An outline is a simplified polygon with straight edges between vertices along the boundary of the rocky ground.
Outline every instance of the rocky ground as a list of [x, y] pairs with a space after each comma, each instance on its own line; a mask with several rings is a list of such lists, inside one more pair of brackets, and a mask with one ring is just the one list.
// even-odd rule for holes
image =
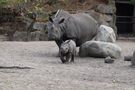
[[53, 42], [49, 42], [45, 41], [47, 42], [0, 42], [0, 90], [135, 90], [135, 68], [131, 68], [130, 66], [130, 62], [123, 61], [123, 56], [126, 55], [130, 55], [132, 54], [134, 49], [135, 49], [135, 43], [132, 41], [117, 41], [117, 44], [121, 46], [123, 51], [122, 52], [122, 56], [121, 58], [116, 60], [113, 64], [108, 64], [104, 63], [104, 59], [87, 57], [85, 58], [81, 58], [77, 56], [75, 58], [75, 63], [66, 64], [62, 64], [59, 58], [57, 57], [56, 57], [58, 50], [57, 45]]

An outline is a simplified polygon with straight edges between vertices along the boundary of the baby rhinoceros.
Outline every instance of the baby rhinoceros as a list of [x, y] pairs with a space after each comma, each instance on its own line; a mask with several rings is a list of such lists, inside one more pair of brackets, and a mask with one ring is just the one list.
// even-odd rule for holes
[[72, 40], [67, 40], [61, 44], [60, 49], [60, 58], [62, 62], [63, 63], [70, 62], [74, 62], [74, 56], [76, 53], [76, 43]]

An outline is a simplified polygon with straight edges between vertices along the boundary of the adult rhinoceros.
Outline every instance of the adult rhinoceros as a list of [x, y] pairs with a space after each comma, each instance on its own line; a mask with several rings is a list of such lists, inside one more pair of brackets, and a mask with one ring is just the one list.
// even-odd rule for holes
[[97, 34], [98, 28], [97, 30], [98, 26], [98, 25], [95, 19], [94, 19], [89, 15], [85, 13], [71, 14], [70, 14], [66, 11], [62, 10], [58, 10], [54, 15], [49, 18], [49, 21], [47, 25], [48, 33], [48, 39], [51, 40], [55, 40], [57, 45], [60, 47], [61, 43], [66, 40], [71, 39], [75, 40], [77, 46], [79, 46], [83, 44], [83, 43], [87, 41], [92, 40], [92, 38]]

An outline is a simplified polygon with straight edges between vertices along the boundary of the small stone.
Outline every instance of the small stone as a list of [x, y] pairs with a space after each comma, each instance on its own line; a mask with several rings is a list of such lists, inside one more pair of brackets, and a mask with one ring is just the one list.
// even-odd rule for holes
[[133, 56], [124, 56], [124, 61], [131, 61], [131, 60]]
[[112, 64], [110, 63], [114, 63], [114, 59], [113, 59], [109, 56], [105, 58], [105, 63]]

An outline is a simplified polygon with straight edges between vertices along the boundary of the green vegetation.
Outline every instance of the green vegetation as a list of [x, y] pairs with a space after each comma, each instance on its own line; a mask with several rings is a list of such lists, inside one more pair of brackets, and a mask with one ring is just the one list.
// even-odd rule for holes
[[4, 7], [3, 6], [5, 7], [6, 6], [12, 7], [22, 2], [27, 1], [25, 0], [0, 0], [0, 6]]
[[131, 4], [135, 5], [135, 0], [130, 0], [131, 2]]
[[[0, 8], [8, 8], [15, 9], [17, 12], [19, 9], [19, 12], [28, 13], [36, 12], [37, 13], [42, 13], [43, 11], [43, 5], [44, 3], [43, 2], [47, 0], [0, 0]], [[55, 0], [49, 0], [50, 3], [54, 3]], [[0, 12], [4, 12], [2, 11], [0, 11]]]

